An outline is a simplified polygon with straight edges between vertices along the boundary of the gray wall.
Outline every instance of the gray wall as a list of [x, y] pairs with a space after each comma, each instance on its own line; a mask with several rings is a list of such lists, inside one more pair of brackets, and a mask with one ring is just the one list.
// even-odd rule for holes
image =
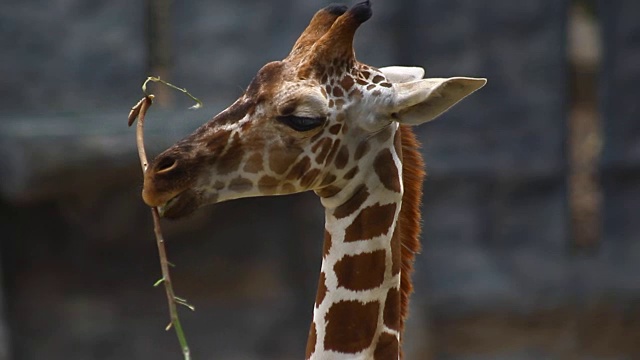
[[[425, 184], [423, 250], [416, 263], [416, 289], [405, 347], [408, 359], [631, 359], [640, 356], [639, 272], [640, 154], [639, 106], [640, 52], [638, 1], [601, 2], [605, 49], [600, 86], [606, 145], [600, 172], [604, 189], [603, 235], [601, 245], [586, 252], [572, 250], [567, 205], [566, 115], [570, 107], [565, 35], [569, 1], [449, 0], [374, 2], [374, 16], [357, 33], [358, 59], [373, 65], [419, 65], [432, 77], [463, 75], [490, 78], [484, 89], [435, 122], [418, 129], [430, 177]], [[148, 210], [138, 198], [141, 184], [133, 131], [125, 126], [126, 113], [141, 95], [140, 84], [145, 77], [144, 8], [140, 2], [31, 1], [19, 4], [0, 3], [0, 83], [0, 214], [4, 310], [8, 339], [0, 342], [0, 359], [179, 359], [176, 338], [163, 330], [168, 320], [163, 292], [151, 286], [160, 273]], [[303, 353], [320, 262], [322, 209], [312, 193], [288, 197], [239, 200], [203, 209], [187, 220], [164, 224], [177, 292], [197, 307], [196, 313], [183, 312], [183, 321], [196, 359], [298, 359]], [[327, 2], [196, 1], [173, 3], [170, 28], [172, 36], [171, 82], [187, 88], [206, 103], [199, 112], [182, 111], [189, 102], [177, 97], [174, 109], [153, 109], [147, 139], [152, 154], [174, 142], [232, 102], [264, 63], [284, 57], [313, 13]]]

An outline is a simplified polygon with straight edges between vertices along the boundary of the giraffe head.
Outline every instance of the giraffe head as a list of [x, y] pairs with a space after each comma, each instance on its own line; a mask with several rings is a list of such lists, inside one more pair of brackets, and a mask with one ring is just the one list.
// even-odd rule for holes
[[156, 157], [149, 166], [144, 178], [143, 199], [149, 206], [159, 206], [164, 217], [173, 218], [185, 215], [204, 205], [243, 197], [287, 194], [311, 190], [328, 199], [366, 173], [364, 169], [375, 166], [371, 150], [393, 146], [392, 132], [400, 124], [416, 125], [432, 120], [462, 99], [484, 85], [486, 80], [460, 77], [444, 79], [422, 79], [423, 70], [419, 68], [391, 67], [378, 69], [358, 62], [354, 57], [353, 39], [356, 29], [371, 16], [370, 2], [366, 1], [351, 7], [333, 5], [318, 11], [297, 41], [286, 59], [266, 64], [257, 74], [241, 97], [203, 126]]

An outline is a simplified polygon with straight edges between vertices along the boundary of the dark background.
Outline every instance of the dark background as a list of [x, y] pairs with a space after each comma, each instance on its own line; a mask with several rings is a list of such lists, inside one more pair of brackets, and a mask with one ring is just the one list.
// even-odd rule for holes
[[[638, 359], [640, 351], [640, 1], [571, 2], [567, 0], [404, 0], [373, 1], [374, 15], [356, 34], [358, 59], [373, 66], [408, 65], [425, 66], [429, 78], [460, 75], [488, 77], [488, 85], [436, 121], [418, 128], [430, 177], [425, 182], [423, 250], [416, 263], [415, 289], [405, 342], [406, 359]], [[163, 290], [151, 286], [161, 276], [149, 212], [140, 199], [141, 179], [133, 131], [125, 126], [128, 110], [142, 96], [140, 85], [147, 75], [160, 75], [204, 100], [204, 110], [184, 111], [190, 104], [180, 94], [152, 88], [162, 99], [151, 111], [147, 139], [151, 156], [176, 141], [234, 101], [263, 63], [284, 57], [315, 11], [329, 3], [324, 1], [174, 1], [163, 13], [160, 1], [129, 1], [31, 0], [0, 3], [0, 237], [1, 274], [0, 359], [179, 359], [181, 355], [174, 333], [164, 331], [168, 318]], [[286, 197], [247, 199], [206, 207], [185, 221], [163, 223], [177, 294], [196, 306], [197, 312], [180, 312], [195, 359], [300, 359], [303, 355], [320, 262], [323, 211], [313, 193]]]

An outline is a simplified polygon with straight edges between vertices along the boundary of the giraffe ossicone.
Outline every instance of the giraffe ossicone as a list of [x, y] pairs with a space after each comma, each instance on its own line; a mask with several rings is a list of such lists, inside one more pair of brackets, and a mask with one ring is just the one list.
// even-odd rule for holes
[[370, 2], [366, 1], [351, 7], [333, 5], [318, 11], [284, 60], [266, 64], [257, 74], [241, 97], [218, 115], [156, 157], [145, 174], [142, 197], [149, 206], [158, 206], [166, 218], [179, 218], [204, 205], [245, 197], [288, 194], [311, 190], [318, 195], [325, 210], [325, 228], [322, 265], [306, 353], [307, 359], [398, 359], [411, 286], [410, 276], [415, 253], [419, 250], [420, 210], [424, 165], [418, 149], [418, 143], [410, 127], [432, 120], [485, 84], [485, 79], [454, 77], [446, 79], [422, 79], [424, 72], [421, 68], [396, 66], [377, 68], [357, 62], [353, 49], [353, 37], [358, 27], [371, 16]]

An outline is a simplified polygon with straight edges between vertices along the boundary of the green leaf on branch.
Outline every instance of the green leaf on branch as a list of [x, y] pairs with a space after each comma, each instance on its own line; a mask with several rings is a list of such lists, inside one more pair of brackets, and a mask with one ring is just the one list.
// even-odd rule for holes
[[195, 311], [195, 307], [187, 302], [187, 300], [176, 296], [175, 295], [174, 299], [177, 304], [184, 306], [188, 308], [192, 311]]

